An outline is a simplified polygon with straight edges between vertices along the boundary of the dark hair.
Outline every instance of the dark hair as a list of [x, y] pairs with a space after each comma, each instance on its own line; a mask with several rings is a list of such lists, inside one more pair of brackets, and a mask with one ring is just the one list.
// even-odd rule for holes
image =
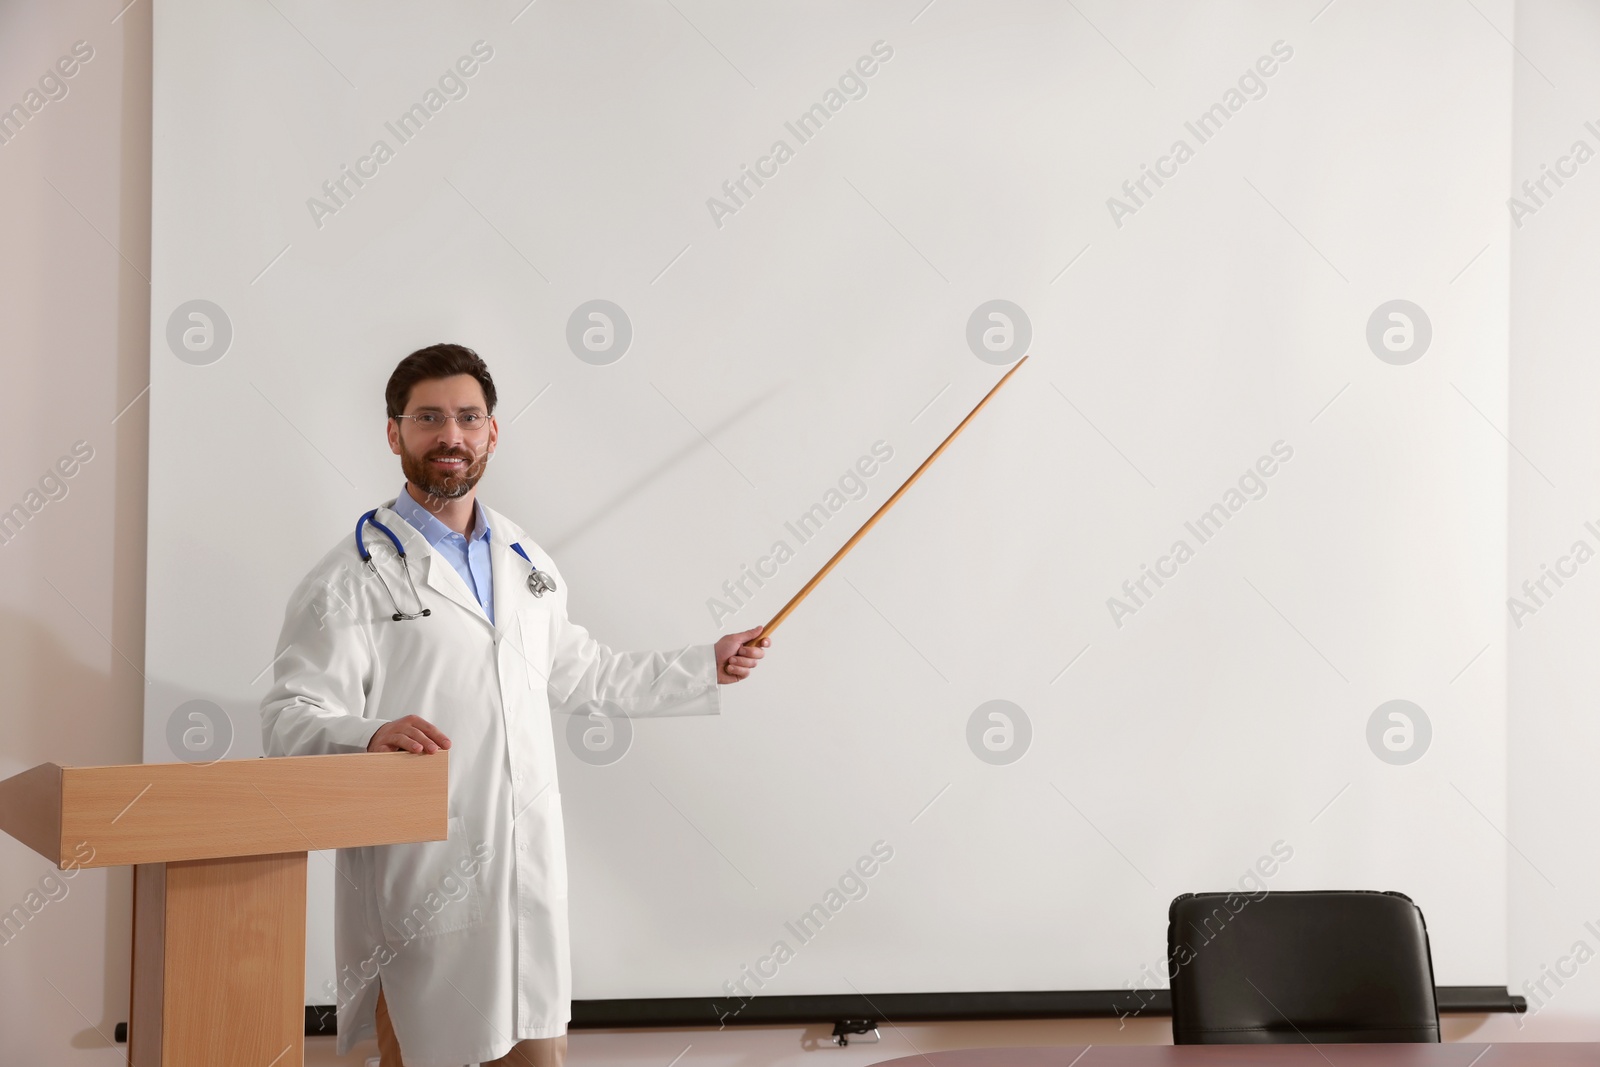
[[400, 361], [390, 376], [385, 392], [387, 415], [391, 418], [404, 414], [413, 386], [421, 381], [451, 377], [465, 373], [476, 379], [481, 386], [488, 412], [492, 414], [497, 402], [496, 390], [486, 364], [472, 349], [452, 343], [439, 343], [415, 351]]

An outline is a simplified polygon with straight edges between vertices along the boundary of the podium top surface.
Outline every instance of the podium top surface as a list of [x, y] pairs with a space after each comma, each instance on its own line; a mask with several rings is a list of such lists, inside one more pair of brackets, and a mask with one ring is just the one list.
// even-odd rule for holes
[[217, 761], [209, 764], [176, 763], [73, 767], [44, 763], [0, 782], [0, 828], [61, 867], [95, 867], [307, 851], [445, 839], [447, 835], [448, 749], [433, 754], [369, 753]]

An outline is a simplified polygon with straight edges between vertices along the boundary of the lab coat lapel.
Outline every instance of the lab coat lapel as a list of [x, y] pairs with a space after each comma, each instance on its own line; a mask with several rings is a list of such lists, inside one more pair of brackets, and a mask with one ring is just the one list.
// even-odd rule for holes
[[526, 578], [527, 566], [509, 547], [510, 542], [498, 524], [491, 521], [490, 547], [491, 573], [496, 611], [496, 627], [504, 634], [513, 633], [518, 611], [522, 607], [527, 596]]
[[377, 517], [396, 533], [404, 545], [415, 576], [435, 592], [465, 609], [487, 624], [489, 620], [472, 592], [452, 565], [440, 555], [419, 531], [387, 505], [379, 509]]
[[502, 632], [509, 632], [517, 613], [522, 610], [540, 606], [529, 591], [527, 583], [531, 565], [510, 547], [512, 543], [526, 538], [526, 533], [503, 516], [485, 507], [485, 514], [490, 526], [492, 569], [497, 623]]
[[491, 564], [497, 627], [504, 639], [502, 643], [509, 653], [525, 664], [531, 678], [537, 677], [539, 685], [549, 682], [547, 673], [536, 660], [539, 654], [532, 652], [529, 642], [537, 639], [536, 634], [524, 631], [537, 627], [536, 612], [530, 611], [540, 603], [531, 596], [526, 582], [531, 566], [510, 548], [511, 543], [522, 538], [523, 532], [503, 517], [484, 508], [490, 526]]

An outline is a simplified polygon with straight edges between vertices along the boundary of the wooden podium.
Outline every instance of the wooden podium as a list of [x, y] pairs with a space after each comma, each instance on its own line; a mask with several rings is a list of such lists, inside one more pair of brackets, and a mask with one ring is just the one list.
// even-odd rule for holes
[[447, 750], [432, 754], [386, 753], [68, 768], [47, 762], [0, 782], [0, 828], [62, 868], [134, 865], [134, 923], [129, 1051], [130, 1067], [216, 1067], [225, 1063], [304, 1067], [307, 856], [309, 851], [447, 839]]

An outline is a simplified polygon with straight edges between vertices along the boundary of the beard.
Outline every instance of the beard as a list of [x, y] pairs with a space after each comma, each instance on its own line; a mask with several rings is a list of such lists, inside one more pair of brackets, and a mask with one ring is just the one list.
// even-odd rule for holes
[[[471, 490], [481, 479], [487, 468], [488, 450], [476, 455], [469, 449], [439, 446], [422, 455], [411, 453], [402, 442], [400, 447], [402, 470], [409, 484], [429, 496], [446, 499], [458, 499]], [[468, 461], [461, 467], [452, 471], [441, 471], [430, 464], [430, 459], [458, 457]]]

